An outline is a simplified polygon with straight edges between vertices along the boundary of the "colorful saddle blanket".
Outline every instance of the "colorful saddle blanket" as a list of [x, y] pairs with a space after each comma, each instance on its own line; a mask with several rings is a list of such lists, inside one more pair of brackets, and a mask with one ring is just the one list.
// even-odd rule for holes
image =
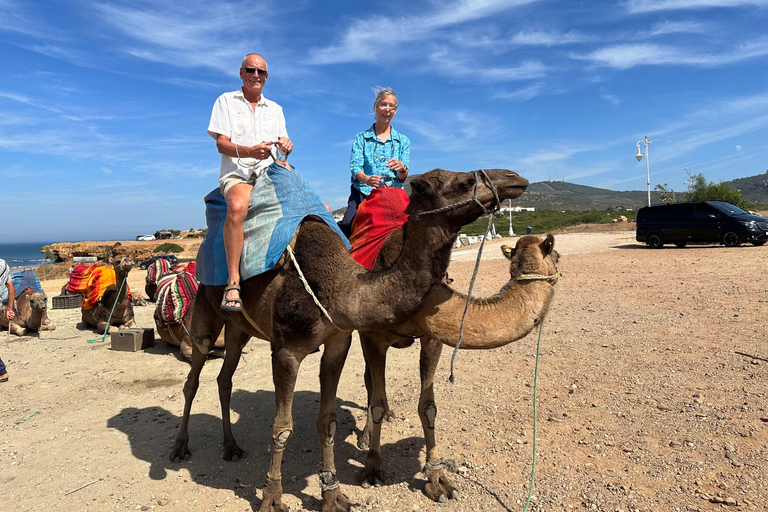
[[171, 269], [171, 265], [170, 262], [163, 258], [159, 258], [151, 264], [147, 270], [147, 275], [144, 281], [148, 284], [156, 284], [161, 275], [168, 273]]
[[99, 266], [95, 264], [89, 266], [85, 264], [76, 264], [70, 274], [69, 279], [65, 287], [69, 292], [76, 293], [86, 293], [87, 289], [88, 280], [92, 271]]
[[[109, 266], [100, 266], [92, 269], [89, 276], [82, 305], [82, 309], [91, 309], [101, 300], [107, 288], [111, 285], [120, 286], [116, 282], [116, 275], [113, 267]], [[126, 291], [129, 300], [133, 300], [130, 290], [126, 282]]]
[[392, 232], [407, 221], [408, 215], [404, 212], [410, 200], [403, 189], [392, 187], [381, 187], [372, 190], [370, 194], [360, 205], [352, 225], [352, 234], [350, 240], [352, 248], [349, 254], [359, 263], [367, 268], [372, 269], [384, 242]]
[[[244, 225], [244, 245], [241, 257], [240, 270], [241, 279], [247, 279], [271, 269], [276, 265], [292, 238], [302, 220], [308, 216], [315, 216], [326, 222], [344, 241], [349, 249], [349, 244], [323, 202], [312, 189], [309, 184], [292, 166], [290, 170], [273, 163], [256, 181], [251, 197], [249, 209]], [[218, 188], [205, 196], [207, 227], [208, 231], [197, 254], [197, 277], [200, 283], [207, 285], [226, 285], [228, 276], [223, 238], [223, 231], [227, 208], [225, 200]]]
[[198, 283], [195, 277], [191, 274], [186, 272], [163, 275], [158, 281], [157, 304], [154, 316], [156, 323], [163, 326], [182, 323], [185, 316], [196, 295], [198, 287]]

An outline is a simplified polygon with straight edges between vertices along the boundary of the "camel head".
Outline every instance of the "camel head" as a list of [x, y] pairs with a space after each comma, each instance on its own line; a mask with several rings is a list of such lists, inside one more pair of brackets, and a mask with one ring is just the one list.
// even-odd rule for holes
[[124, 255], [119, 255], [114, 258], [113, 263], [114, 268], [117, 273], [126, 274], [132, 269], [134, 265], [134, 261], [130, 258]]
[[[410, 183], [412, 188], [409, 205], [406, 212], [412, 215], [454, 205], [457, 207], [440, 212], [441, 217], [449, 221], [454, 220], [462, 225], [466, 223], [468, 217], [475, 219], [484, 213], [481, 205], [488, 210], [500, 206], [499, 201], [518, 198], [526, 189], [530, 182], [514, 172], [506, 169], [486, 169], [474, 172], [455, 172], [439, 169], [435, 169], [413, 179]], [[495, 187], [498, 197], [494, 193], [492, 187]], [[477, 202], [472, 199], [476, 193]]]
[[[560, 255], [554, 249], [554, 238], [553, 234], [547, 234], [543, 241], [540, 237], [529, 235], [521, 237], [514, 248], [504, 245], [501, 248], [503, 255], [510, 260], [510, 275], [513, 280], [524, 274], [557, 275], [557, 263]], [[553, 278], [552, 284], [557, 283], [557, 278]]]
[[43, 293], [35, 292], [30, 297], [30, 305], [32, 309], [43, 312], [47, 310], [47, 297]]

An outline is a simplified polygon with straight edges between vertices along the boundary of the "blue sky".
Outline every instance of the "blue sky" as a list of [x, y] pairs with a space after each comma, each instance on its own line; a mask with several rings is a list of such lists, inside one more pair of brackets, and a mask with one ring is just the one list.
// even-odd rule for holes
[[499, 0], [358, 2], [167, 0], [113, 2], [0, 0], [0, 179], [2, 183], [0, 238], [3, 242], [49, 240], [123, 239], [165, 228], [204, 227], [203, 196], [217, 186], [219, 157], [206, 129], [215, 97], [239, 87], [238, 68], [243, 55], [254, 50], [266, 56], [270, 72], [263, 94], [283, 106], [294, 151], [289, 159], [333, 208], [344, 206], [349, 189], [349, 155], [353, 136], [370, 125], [374, 86], [390, 86], [398, 92], [400, 108], [392, 125], [412, 139], [411, 171], [418, 174], [437, 167], [460, 171], [496, 166], [515, 170], [533, 182], [552, 179], [617, 190], [646, 190], [646, 165], [635, 160], [636, 142], [649, 134], [651, 187], [664, 182], [679, 192], [685, 188], [686, 169], [716, 182], [767, 172], [768, 161], [768, 0], [658, 0], [598, 1]]

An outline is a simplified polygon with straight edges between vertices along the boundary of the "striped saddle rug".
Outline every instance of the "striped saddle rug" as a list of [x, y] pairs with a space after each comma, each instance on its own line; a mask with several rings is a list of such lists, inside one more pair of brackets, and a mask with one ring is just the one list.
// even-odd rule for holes
[[172, 273], [161, 276], [158, 281], [157, 300], [157, 306], [154, 314], [155, 322], [159, 325], [164, 326], [183, 323], [184, 318], [197, 293], [198, 285], [197, 279], [191, 274], [186, 272]]
[[[344, 241], [349, 249], [349, 243], [338, 227], [332, 215], [305, 179], [291, 165], [291, 171], [274, 163], [256, 181], [251, 197], [249, 208], [244, 225], [244, 245], [241, 257], [240, 268], [241, 279], [247, 279], [271, 269], [276, 265], [303, 219], [311, 215], [326, 222]], [[227, 208], [225, 200], [218, 188], [205, 196], [207, 227], [208, 231], [197, 254], [197, 277], [200, 283], [207, 285], [226, 285], [228, 276], [223, 238], [223, 231]]]

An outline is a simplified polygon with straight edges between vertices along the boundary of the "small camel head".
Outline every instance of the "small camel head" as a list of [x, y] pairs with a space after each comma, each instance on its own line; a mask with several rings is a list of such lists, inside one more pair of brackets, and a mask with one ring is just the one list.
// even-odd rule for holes
[[30, 305], [33, 310], [43, 311], [47, 311], [47, 297], [43, 293], [35, 292], [30, 297]]
[[134, 265], [134, 261], [130, 258], [125, 255], [117, 255], [113, 260], [113, 266], [115, 270], [123, 273], [127, 273], [132, 269]]
[[[553, 234], [547, 234], [543, 240], [539, 237], [531, 235], [520, 237], [514, 249], [504, 244], [501, 248], [503, 255], [510, 260], [510, 275], [513, 280], [521, 275], [526, 274], [555, 275], [557, 272], [558, 252], [554, 250], [554, 238]], [[551, 283], [557, 283], [556, 278]]]

